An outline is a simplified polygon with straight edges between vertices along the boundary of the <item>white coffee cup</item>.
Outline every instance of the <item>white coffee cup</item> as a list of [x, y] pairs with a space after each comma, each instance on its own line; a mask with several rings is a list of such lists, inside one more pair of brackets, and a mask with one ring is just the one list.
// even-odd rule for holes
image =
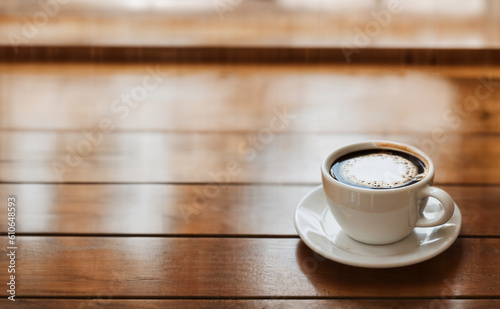
[[[331, 213], [342, 228], [349, 236], [358, 241], [369, 244], [387, 244], [399, 241], [409, 235], [415, 227], [426, 227], [442, 225], [450, 219], [454, 211], [454, 202], [448, 193], [438, 188], [432, 186], [434, 175], [434, 166], [430, 158], [422, 151], [414, 147], [400, 143], [385, 141], [366, 141], [340, 147], [333, 151], [324, 158], [321, 168], [323, 187]], [[338, 158], [353, 152], [365, 150], [384, 150], [384, 149], [407, 153], [417, 158], [424, 163], [426, 171], [424, 177], [417, 182], [404, 186], [392, 188], [376, 189], [356, 186], [338, 181], [332, 176], [330, 171], [333, 164]], [[423, 215], [429, 196], [433, 197], [440, 201], [442, 206], [433, 218], [428, 218]]]

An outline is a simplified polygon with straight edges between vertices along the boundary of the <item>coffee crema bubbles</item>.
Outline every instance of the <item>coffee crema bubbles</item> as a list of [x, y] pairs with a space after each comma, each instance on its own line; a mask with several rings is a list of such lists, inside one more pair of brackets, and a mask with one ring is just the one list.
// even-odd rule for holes
[[362, 188], [377, 189], [385, 189], [396, 188], [410, 185], [419, 181], [425, 177], [427, 173], [426, 165], [418, 158], [408, 153], [394, 150], [378, 149], [372, 149], [349, 153], [335, 160], [331, 167], [330, 172], [334, 179], [346, 184]]

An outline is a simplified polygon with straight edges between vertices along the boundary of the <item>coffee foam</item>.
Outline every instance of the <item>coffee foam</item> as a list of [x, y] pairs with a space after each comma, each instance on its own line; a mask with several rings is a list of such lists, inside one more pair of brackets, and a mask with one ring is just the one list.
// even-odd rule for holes
[[343, 176], [352, 183], [358, 185], [375, 188], [390, 188], [402, 186], [410, 182], [422, 179], [424, 175], [418, 173], [418, 168], [414, 163], [407, 159], [397, 155], [384, 153], [374, 153], [361, 156], [355, 157], [345, 161], [341, 169]]

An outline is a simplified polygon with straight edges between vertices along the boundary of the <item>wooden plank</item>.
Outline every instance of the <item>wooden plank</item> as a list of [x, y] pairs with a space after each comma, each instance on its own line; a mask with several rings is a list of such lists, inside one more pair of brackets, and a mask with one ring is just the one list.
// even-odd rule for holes
[[500, 48], [500, 35], [496, 29], [500, 28], [500, 13], [498, 2], [494, 0], [483, 0], [469, 1], [459, 6], [452, 6], [446, 1], [421, 1], [417, 4], [408, 0], [395, 1], [396, 7], [389, 6], [390, 2], [372, 1], [326, 2], [318, 1], [306, 2], [293, 0], [277, 1], [237, 1], [229, 2], [186, 1], [182, 3], [172, 0], [159, 2], [152, 0], [131, 4], [116, 0], [103, 3], [97, 0], [81, 0], [65, 1], [47, 8], [28, 0], [7, 0], [0, 3], [0, 44], [10, 47], [13, 43], [17, 45], [73, 45], [100, 46], [104, 45], [133, 46], [232, 46], [344, 47], [353, 49], [393, 47], [469, 49], [474, 48]]
[[[212, 234], [227, 235], [236, 234], [243, 235], [247, 234], [258, 235], [279, 234], [296, 235], [293, 225], [293, 212], [299, 200], [313, 187], [247, 186], [227, 186], [223, 193], [211, 199], [204, 195], [205, 186], [193, 185], [104, 185], [0, 185], [0, 198], [5, 201], [8, 195], [15, 195], [18, 200], [17, 219], [18, 233], [65, 233], [88, 234], [177, 234], [203, 235]], [[0, 211], [0, 231], [7, 231], [7, 214]]]
[[430, 135], [358, 134], [319, 134], [275, 133], [269, 128], [264, 128], [258, 133], [187, 133], [137, 132], [125, 132], [103, 133], [97, 130], [90, 135], [70, 132], [24, 132], [20, 131], [0, 132], [0, 182], [51, 182], [142, 183], [146, 182], [173, 183], [204, 183], [208, 182], [231, 183], [263, 183], [320, 184], [319, 166], [324, 156], [333, 149], [346, 144], [369, 139], [381, 139], [397, 141], [419, 146], [430, 155], [436, 166], [435, 182], [443, 184], [500, 184], [500, 135], [476, 135], [444, 134], [440, 136], [441, 144]]
[[[500, 305], [500, 300], [494, 299], [452, 299], [408, 300], [364, 300], [352, 299], [338, 300], [334, 299], [324, 300], [317, 299], [311, 300], [222, 300], [200, 300], [196, 299], [184, 300], [177, 300], [123, 299], [108, 299], [104, 298], [95, 300], [55, 299], [17, 299], [15, 305], [27, 309], [51, 308], [70, 309], [97, 308], [103, 307], [111, 309], [134, 308], [145, 307], [153, 309], [160, 308], [171, 309], [186, 308], [184, 309], [243, 308], [282, 308], [301, 309], [306, 308], [317, 309], [331, 307], [343, 309], [371, 308], [375, 309], [398, 308], [418, 309], [427, 308], [450, 308], [473, 309], [496, 308]], [[0, 305], [4, 306], [13, 305], [7, 300], [1, 298]]]
[[[293, 121], [279, 127], [283, 132], [394, 133], [414, 132], [432, 134], [436, 132], [500, 133], [500, 68], [443, 67], [373, 66], [309, 66], [287, 65], [280, 66], [190, 65], [105, 65], [46, 64], [42, 65], [0, 64], [0, 129], [17, 130], [69, 130], [80, 131], [98, 127], [100, 121], [108, 118], [113, 121], [114, 131], [133, 130], [215, 132], [226, 131], [257, 131], [270, 126], [270, 121], [277, 114], [289, 113], [294, 115]], [[143, 87], [145, 78], [150, 91]]]
[[[296, 235], [293, 220], [294, 209], [302, 197], [315, 186], [243, 185], [227, 185], [222, 193], [212, 198], [205, 195], [204, 191], [209, 186], [195, 185], [52, 185], [23, 184], [21, 185], [0, 185], [0, 201], [6, 201], [9, 195], [15, 195], [18, 201], [17, 216], [17, 233], [42, 235], [47, 234], [67, 234], [104, 235], [109, 234], [202, 235]], [[493, 236], [500, 237], [500, 226], [495, 219], [500, 217], [500, 186], [488, 187], [442, 186], [450, 194], [461, 209], [463, 220], [461, 236]], [[7, 212], [0, 212], [0, 231], [7, 231]]]
[[[500, 257], [500, 240], [492, 238], [473, 239], [461, 238], [445, 252], [430, 260], [416, 265], [388, 270], [356, 268], [325, 260], [315, 255], [299, 239], [244, 239], [222, 238], [139, 238], [47, 237], [18, 237], [16, 256], [16, 287], [19, 297], [49, 296], [122, 298], [127, 297], [312, 297], [416, 298], [465, 297], [498, 298], [500, 290], [500, 275], [497, 262]], [[6, 259], [6, 247], [1, 247], [2, 261]], [[6, 275], [1, 273], [2, 281], [6, 281]], [[1, 239], [6, 244], [6, 236]]]

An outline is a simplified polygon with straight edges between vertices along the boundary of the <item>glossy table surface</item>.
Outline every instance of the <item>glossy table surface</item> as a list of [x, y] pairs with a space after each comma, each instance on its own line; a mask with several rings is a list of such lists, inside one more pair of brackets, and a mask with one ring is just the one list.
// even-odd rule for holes
[[[8, 196], [16, 197], [16, 302], [9, 301], [7, 291], [1, 292], [0, 307], [5, 308], [490, 308], [500, 307], [500, 71], [498, 52], [500, 44], [499, 7], [496, 1], [467, 1], [462, 8], [450, 9], [449, 1], [413, 3], [401, 1], [403, 7], [368, 45], [358, 46], [350, 62], [343, 55], [344, 43], [354, 44], [355, 30], [373, 21], [373, 13], [385, 9], [386, 2], [368, 1], [341, 2], [271, 1], [214, 2], [186, 1], [181, 4], [171, 1], [73, 1], [53, 7], [54, 13], [42, 27], [41, 7], [35, 1], [3, 1], [0, 5], [0, 195], [1, 283], [9, 282]], [[319, 168], [322, 158], [335, 147], [367, 139], [383, 139], [407, 143], [423, 149], [436, 164], [435, 185], [449, 192], [462, 212], [463, 222], [459, 237], [449, 249], [428, 261], [400, 268], [372, 269], [353, 267], [329, 261], [311, 251], [298, 236], [293, 223], [294, 210], [301, 198], [321, 183]], [[8, 35], [22, 34], [27, 21], [38, 22], [37, 33], [14, 47]]]

